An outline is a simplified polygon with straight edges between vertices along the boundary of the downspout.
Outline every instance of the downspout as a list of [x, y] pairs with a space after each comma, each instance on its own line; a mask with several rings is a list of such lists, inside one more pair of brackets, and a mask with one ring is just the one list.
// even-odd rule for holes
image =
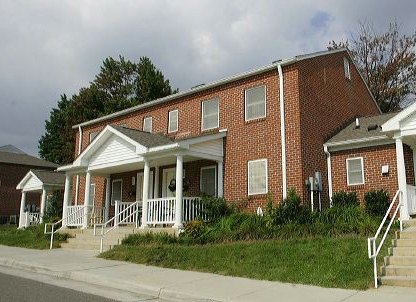
[[[77, 173], [76, 180], [76, 186], [75, 201], [75, 205], [78, 205], [78, 196], [79, 192], [80, 178], [78, 174]], [[77, 156], [79, 156], [82, 150], [82, 127], [80, 126], [78, 126], [79, 135], [79, 139], [78, 152]]]
[[332, 170], [331, 161], [331, 157], [330, 153], [328, 149], [328, 146], [324, 146], [324, 152], [326, 153], [327, 157], [327, 170], [328, 186], [328, 190], [330, 201], [330, 207], [332, 207], [332, 197], [333, 193], [332, 182]]
[[286, 152], [285, 129], [285, 120], [284, 103], [283, 78], [283, 74], [281, 64], [277, 65], [279, 77], [279, 91], [280, 113], [280, 117], [281, 135], [281, 139], [282, 171], [282, 182], [283, 198], [284, 200], [287, 196], [287, 177], [286, 156]]

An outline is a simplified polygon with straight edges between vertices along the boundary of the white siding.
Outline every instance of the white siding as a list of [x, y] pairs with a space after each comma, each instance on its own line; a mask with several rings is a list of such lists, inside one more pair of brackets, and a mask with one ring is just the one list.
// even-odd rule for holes
[[413, 113], [403, 121], [403, 126], [401, 127], [403, 130], [412, 129], [416, 129], [416, 113]]
[[41, 187], [42, 185], [42, 183], [36, 178], [32, 176], [31, 176], [24, 186], [24, 190], [30, 189], [33, 188]]
[[223, 156], [223, 139], [216, 139], [218, 140], [207, 141], [209, 142], [198, 143], [190, 146], [190, 150], [193, 151], [218, 156]]
[[138, 157], [135, 152], [135, 146], [134, 146], [116, 135], [112, 135], [91, 157], [89, 161], [89, 165], [93, 166], [126, 160], [133, 159]]

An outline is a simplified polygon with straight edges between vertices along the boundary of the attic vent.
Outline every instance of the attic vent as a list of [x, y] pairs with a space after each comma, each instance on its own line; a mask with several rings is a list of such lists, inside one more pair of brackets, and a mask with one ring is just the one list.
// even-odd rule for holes
[[378, 129], [379, 126], [376, 124], [372, 124], [374, 125], [369, 125], [367, 128], [368, 131], [372, 131]]
[[204, 83], [191, 87], [191, 89], [195, 89], [199, 87], [201, 87], [205, 85], [205, 83]]

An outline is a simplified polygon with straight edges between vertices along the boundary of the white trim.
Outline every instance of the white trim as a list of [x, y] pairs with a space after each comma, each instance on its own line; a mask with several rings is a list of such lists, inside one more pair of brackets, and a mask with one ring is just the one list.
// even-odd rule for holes
[[[258, 159], [256, 160], [249, 160], [247, 163], [248, 172], [247, 175], [247, 191], [249, 196], [253, 195], [266, 194], [267, 194], [268, 190], [268, 163], [267, 159]], [[265, 162], [265, 168], [266, 186], [266, 190], [263, 192], [250, 192], [250, 164], [258, 163], [259, 162]]]
[[329, 151], [327, 146], [324, 146], [324, 152], [326, 153], [327, 157], [327, 169], [328, 187], [328, 193], [330, 201], [330, 207], [332, 207], [333, 188], [332, 177], [332, 170], [331, 155]]
[[[153, 121], [152, 116], [146, 116], [148, 117], [144, 117], [143, 120], [142, 131], [152, 133], [153, 127]], [[146, 125], [146, 121], [150, 121], [150, 129], [148, 129], [146, 131], [145, 127], [149, 125]]]
[[410, 116], [410, 115], [416, 111], [416, 102], [415, 102], [409, 106], [402, 111], [397, 114], [387, 121], [382, 125], [382, 132], [389, 132], [391, 131], [400, 130], [400, 122]]
[[90, 143], [98, 136], [99, 132], [100, 131], [93, 131], [89, 133], [89, 143]]
[[214, 196], [217, 196], [218, 192], [217, 183], [217, 167], [216, 165], [212, 165], [210, 166], [205, 166], [200, 168], [200, 192], [204, 192], [202, 190], [202, 171], [205, 170], [214, 169], [215, 172], [214, 177]]
[[113, 189], [115, 181], [116, 182], [120, 182], [121, 184], [120, 197], [120, 201], [122, 201], [122, 199], [123, 193], [122, 195], [123, 189], [123, 179], [113, 179], [112, 181], [111, 190], [110, 201], [110, 205], [113, 206], [115, 205], [115, 201], [114, 203], [113, 197], [114, 189]]
[[[263, 84], [257, 86], [245, 89], [244, 91], [245, 111], [245, 122], [250, 121], [265, 118], [267, 115], [267, 88], [265, 84]], [[261, 87], [264, 87], [264, 114], [263, 116], [259, 116], [252, 118], [248, 119], [247, 116], [247, 91], [259, 88]]]
[[336, 142], [328, 143], [323, 144], [324, 148], [326, 147], [332, 151], [337, 151], [355, 149], [359, 148], [377, 146], [389, 144], [394, 144], [394, 141], [389, 137], [385, 135], [380, 135], [382, 136], [377, 136], [366, 138], [354, 139]]
[[[219, 119], [220, 115], [219, 104], [219, 98], [217, 97], [218, 98], [214, 98], [202, 101], [201, 104], [202, 113], [201, 116], [201, 131], [204, 131], [219, 128]], [[205, 128], [204, 127], [204, 104], [208, 103], [209, 102], [213, 102], [216, 101], [217, 103], [217, 123], [215, 127]]]
[[[346, 161], [347, 180], [347, 185], [350, 186], [361, 185], [365, 184], [364, 167], [363, 157], [354, 157], [350, 158], [347, 158]], [[362, 182], [358, 183], [351, 183], [349, 177], [350, 179], [349, 170], [349, 166], [348, 162], [354, 160], [360, 160], [361, 166], [361, 170]], [[358, 172], [356, 171], [351, 171], [354, 172]]]
[[[173, 133], [178, 131], [179, 127], [179, 113], [178, 109], [176, 109], [168, 112], [168, 133]], [[171, 124], [171, 113], [172, 115], [175, 111], [176, 113], [176, 125], [175, 129], [172, 129], [170, 128]]]
[[287, 174], [286, 157], [286, 153], [285, 130], [285, 123], [284, 100], [284, 88], [283, 73], [282, 68], [280, 63], [277, 67], [278, 67], [279, 81], [279, 94], [280, 112], [281, 144], [281, 150], [282, 172], [282, 195], [284, 200], [287, 196]]

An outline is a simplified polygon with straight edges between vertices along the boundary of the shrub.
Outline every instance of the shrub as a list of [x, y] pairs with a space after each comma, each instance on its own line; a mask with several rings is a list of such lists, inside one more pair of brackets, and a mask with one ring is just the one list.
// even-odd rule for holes
[[184, 226], [184, 230], [183, 234], [185, 237], [189, 237], [195, 239], [200, 238], [205, 231], [206, 230], [206, 226], [204, 222], [201, 220], [194, 220], [187, 222]]
[[211, 221], [220, 219], [222, 217], [229, 216], [233, 211], [231, 207], [227, 204], [225, 199], [223, 198], [219, 198], [211, 196], [204, 195], [200, 198], [204, 206], [204, 213], [208, 216]]
[[341, 191], [333, 194], [332, 201], [333, 206], [359, 206], [360, 204], [358, 197], [356, 192], [347, 192]]
[[389, 195], [387, 191], [383, 190], [374, 190], [372, 191], [366, 192], [364, 196], [365, 204], [365, 208], [368, 213], [375, 216], [384, 216], [388, 209], [390, 204]]

